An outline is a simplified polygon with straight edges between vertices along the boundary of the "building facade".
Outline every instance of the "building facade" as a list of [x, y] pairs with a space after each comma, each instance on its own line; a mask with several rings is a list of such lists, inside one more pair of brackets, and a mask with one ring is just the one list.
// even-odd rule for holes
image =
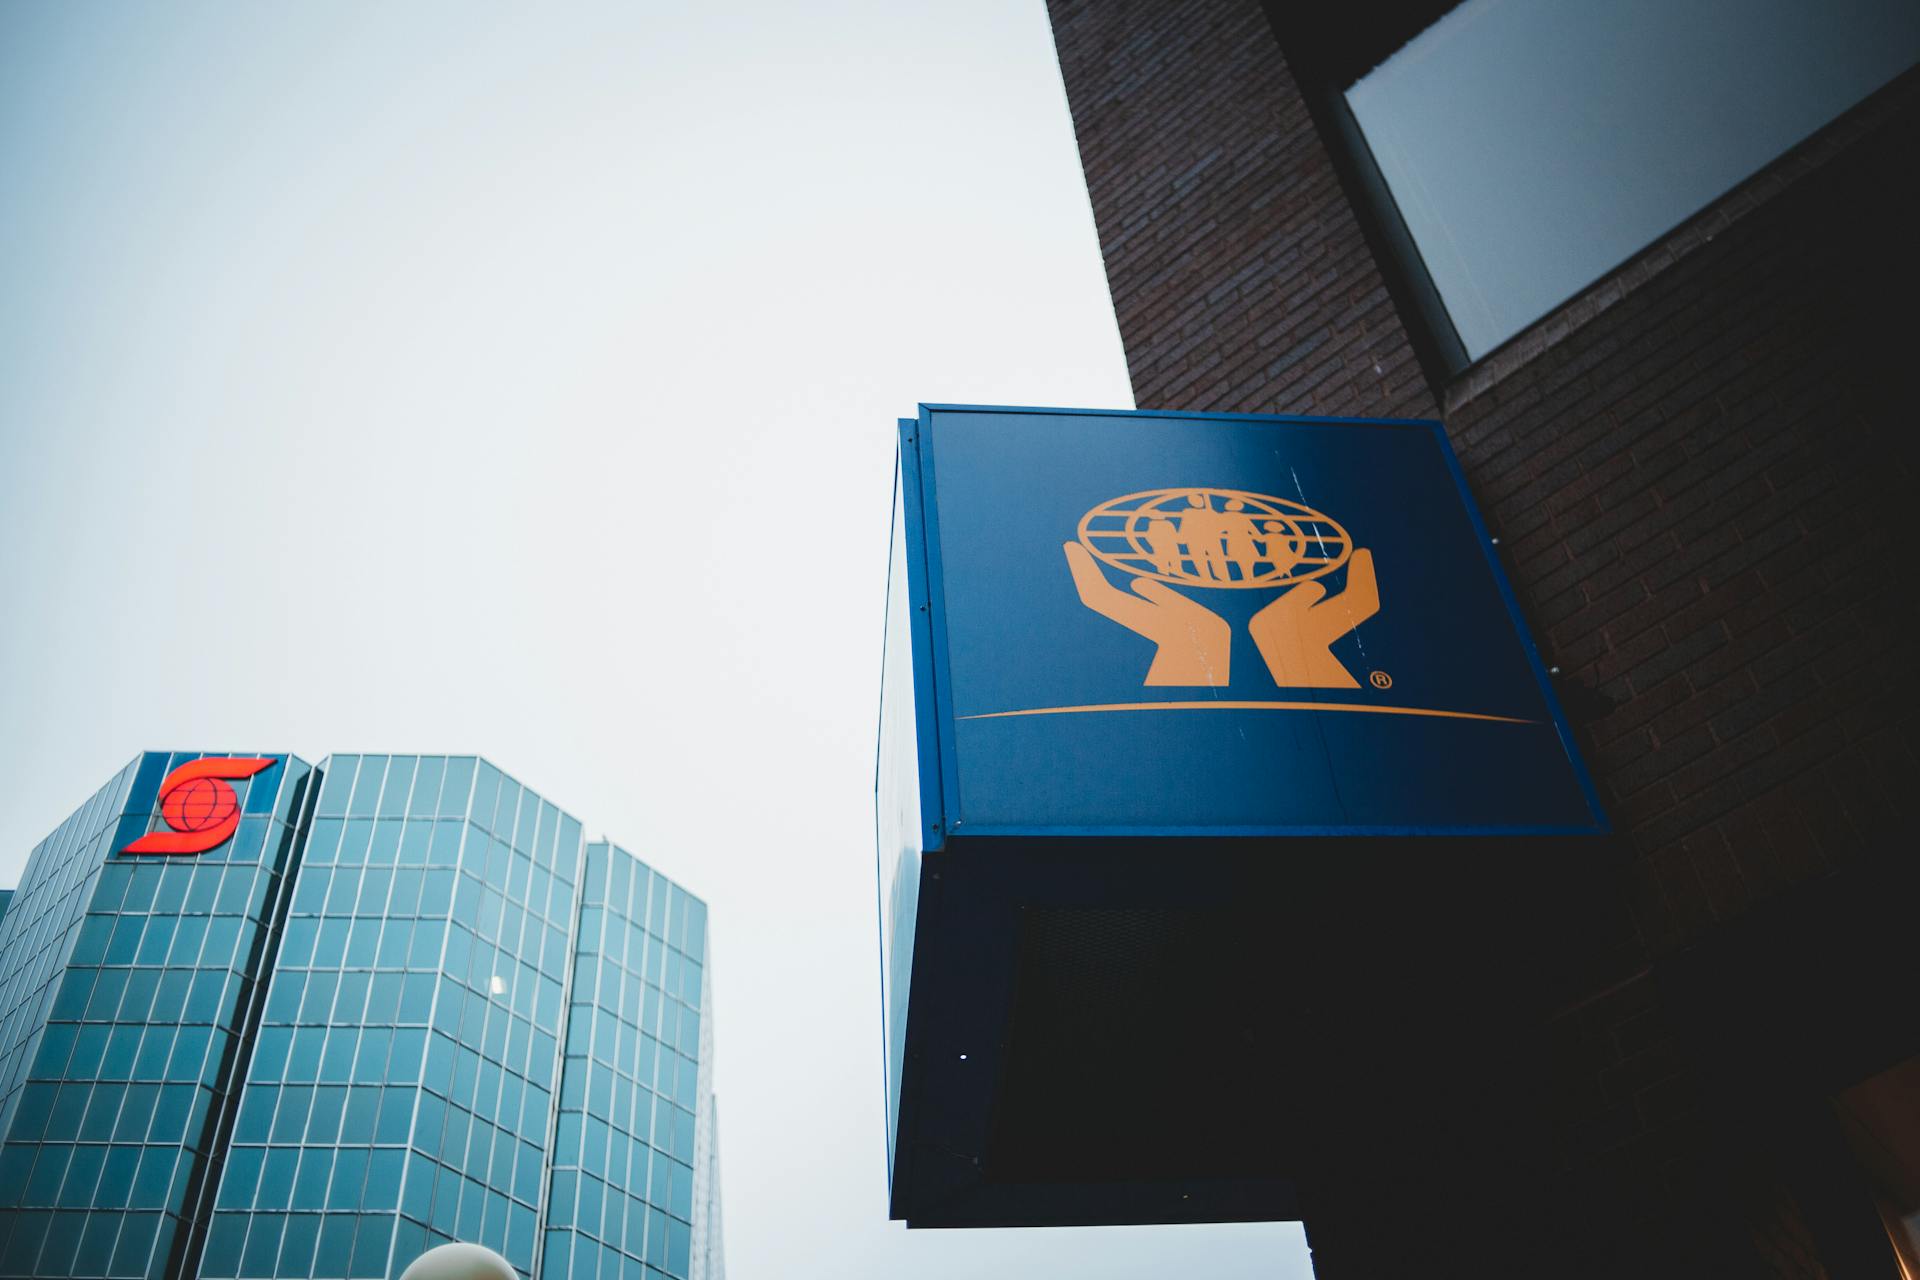
[[[430, 1247], [458, 1239], [488, 1246], [528, 1277], [714, 1277], [721, 1274], [718, 1236], [693, 1188], [712, 1181], [711, 1015], [704, 904], [617, 847], [585, 841], [580, 821], [474, 756], [332, 756], [316, 766], [285, 755], [229, 758], [144, 753], [37, 847], [0, 928], [0, 1136], [0, 1276], [391, 1277]], [[204, 845], [206, 849], [127, 852], [135, 842]], [[214, 779], [180, 784], [183, 767]]]
[[[1920, 1030], [1906, 912], [1915, 898], [1908, 818], [1919, 724], [1906, 621], [1919, 549], [1906, 510], [1917, 470], [1905, 354], [1920, 263], [1899, 202], [1920, 136], [1913, 11], [1905, 5], [1751, 5], [1704, 34], [1660, 25], [1685, 7], [1466, 4], [1262, 5], [1259, 0], [1049, 0], [1056, 46], [1137, 404], [1143, 409], [1433, 418], [1443, 421], [1600, 788], [1616, 834], [1547, 867], [1518, 868], [1495, 850], [1328, 892], [1326, 912], [1361, 920], [1402, 891], [1437, 925], [1379, 968], [1444, 974], [1449, 931], [1508, 992], [1429, 1002], [1424, 1022], [1378, 1044], [1449, 1084], [1410, 1108], [1321, 1084], [1342, 1115], [1391, 1114], [1393, 1123], [1318, 1136], [1318, 1163], [1302, 1175], [1303, 1211], [1319, 1275], [1888, 1276], [1920, 1265]], [[1641, 24], [1554, 42], [1523, 27], [1542, 14], [1579, 24], [1622, 12]], [[1626, 112], [1618, 137], [1566, 123], [1517, 67], [1601, 121]], [[1662, 132], [1702, 139], [1696, 153], [1663, 152]], [[1675, 84], [1633, 81], [1665, 58]], [[1727, 93], [1683, 115], [1700, 84]], [[1606, 101], [1578, 97], [1590, 72]]]

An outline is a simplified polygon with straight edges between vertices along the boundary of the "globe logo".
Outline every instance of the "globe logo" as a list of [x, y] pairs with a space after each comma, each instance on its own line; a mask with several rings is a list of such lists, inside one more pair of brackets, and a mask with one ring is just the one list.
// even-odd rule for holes
[[158, 795], [160, 816], [170, 830], [149, 832], [122, 848], [122, 854], [194, 855], [212, 849], [234, 835], [240, 824], [239, 801], [234, 788], [222, 779], [247, 779], [277, 763], [277, 757], [206, 757], [180, 765], [163, 780]]
[[175, 831], [200, 832], [218, 826], [238, 811], [238, 798], [233, 788], [223, 781], [208, 777], [198, 777], [167, 793], [161, 805], [161, 817]]
[[[1232, 627], [1225, 616], [1174, 587], [1279, 589], [1245, 624], [1277, 687], [1355, 688], [1359, 685], [1330, 646], [1378, 612], [1379, 598], [1371, 550], [1354, 547], [1346, 530], [1335, 519], [1302, 503], [1242, 490], [1189, 487], [1140, 491], [1101, 503], [1080, 518], [1075, 539], [1062, 545], [1075, 590], [1084, 606], [1154, 643], [1155, 651], [1143, 682], [1149, 686], [1227, 687], [1231, 681]], [[1322, 578], [1348, 565], [1343, 588], [1332, 595]], [[1131, 576], [1124, 589], [1108, 580], [1098, 561]]]
[[1078, 540], [1095, 558], [1129, 574], [1165, 582], [1211, 588], [1275, 588], [1309, 581], [1331, 573], [1349, 560], [1353, 549], [1347, 530], [1331, 517], [1301, 503], [1246, 491], [1208, 487], [1149, 490], [1104, 501], [1081, 517], [1077, 529]]

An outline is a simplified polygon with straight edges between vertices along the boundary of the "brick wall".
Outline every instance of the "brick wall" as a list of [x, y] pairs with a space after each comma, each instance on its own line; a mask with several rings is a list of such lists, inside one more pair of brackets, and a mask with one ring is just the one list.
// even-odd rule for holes
[[1632, 906], [1646, 950], [1657, 957], [1797, 881], [1820, 876], [1859, 856], [1903, 814], [1915, 768], [1909, 596], [1914, 583], [1914, 416], [1903, 391], [1909, 358], [1888, 305], [1920, 285], [1912, 237], [1885, 202], [1920, 137], [1920, 101], [1909, 91], [1878, 133], [1659, 273], [1568, 337], [1448, 412], [1446, 422], [1544, 650], [1582, 692], [1587, 746], [1609, 811], [1633, 843]]
[[1437, 407], [1326, 152], [1288, 75], [1258, 0], [1049, 0], [1056, 41], [1137, 405], [1141, 408], [1438, 417]]
[[[1619, 835], [1618, 935], [1592, 941], [1584, 980], [1543, 1023], [1558, 1229], [1591, 1241], [1560, 1273], [1625, 1274], [1821, 1274], [1792, 1195], [1763, 1177], [1743, 1186], [1706, 1117], [1719, 1081], [1694, 1056], [1661, 987], [1662, 962], [1761, 905], [1903, 850], [1920, 747], [1910, 632], [1920, 552], [1911, 310], [1920, 296], [1920, 256], [1897, 199], [1920, 147], [1920, 79], [1912, 73], [1441, 389], [1429, 388], [1257, 0], [1051, 1], [1056, 41], [1136, 397], [1142, 408], [1406, 416], [1443, 416], [1576, 727]], [[1322, 1276], [1374, 1275], [1370, 1243], [1349, 1222], [1331, 1233], [1346, 1251], [1318, 1255]], [[1721, 1250], [1746, 1239], [1756, 1260], [1740, 1272]]]

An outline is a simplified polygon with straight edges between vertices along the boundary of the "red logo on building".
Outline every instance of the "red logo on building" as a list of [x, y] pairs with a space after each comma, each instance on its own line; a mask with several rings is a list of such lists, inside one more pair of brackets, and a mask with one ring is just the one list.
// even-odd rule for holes
[[275, 758], [213, 758], [200, 759], [180, 766], [165, 779], [159, 793], [161, 816], [171, 831], [156, 831], [137, 839], [124, 848], [122, 853], [170, 855], [197, 854], [214, 848], [231, 837], [237, 829], [240, 817], [238, 795], [224, 779], [248, 778], [277, 762]]

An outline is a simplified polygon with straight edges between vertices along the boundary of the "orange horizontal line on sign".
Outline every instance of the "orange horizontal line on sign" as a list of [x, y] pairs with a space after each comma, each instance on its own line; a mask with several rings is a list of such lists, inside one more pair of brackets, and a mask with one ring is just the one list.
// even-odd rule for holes
[[[1147, 553], [1131, 549], [1130, 542], [1127, 549], [1121, 550], [1098, 549], [1103, 554], [1113, 556], [1120, 559], [1148, 559]], [[1331, 563], [1338, 557], [1330, 556], [1299, 556], [1294, 563], [1315, 564], [1324, 564]], [[1193, 554], [1183, 553], [1179, 558], [1189, 560], [1193, 559]], [[1272, 556], [1255, 556], [1256, 561], [1270, 560]], [[1308, 539], [1309, 544], [1318, 545], [1316, 540]], [[1094, 534], [1093, 537], [1104, 537], [1110, 535]], [[1268, 541], [1264, 537], [1257, 541]], [[1184, 547], [1192, 544], [1182, 543]]]
[[1441, 709], [1361, 704], [1282, 701], [1256, 701], [1206, 700], [1077, 705], [986, 713], [957, 717], [963, 720], [1041, 715], [1176, 710], [1276, 710], [1345, 712], [1449, 718], [1519, 724], [1539, 723], [1521, 718]]
[[[1088, 534], [1098, 536], [1123, 536], [1130, 532], [1145, 532], [1136, 516], [1100, 516], [1093, 519], [1119, 518], [1124, 520], [1120, 528], [1095, 528], [1089, 520]], [[1324, 537], [1330, 540], [1340, 540], [1339, 534], [1318, 532], [1318, 526], [1323, 524], [1332, 526], [1333, 522], [1286, 516], [1284, 521], [1308, 537]], [[1251, 512], [1246, 514], [1255, 519], [1283, 519], [1278, 515], [1271, 513]]]

